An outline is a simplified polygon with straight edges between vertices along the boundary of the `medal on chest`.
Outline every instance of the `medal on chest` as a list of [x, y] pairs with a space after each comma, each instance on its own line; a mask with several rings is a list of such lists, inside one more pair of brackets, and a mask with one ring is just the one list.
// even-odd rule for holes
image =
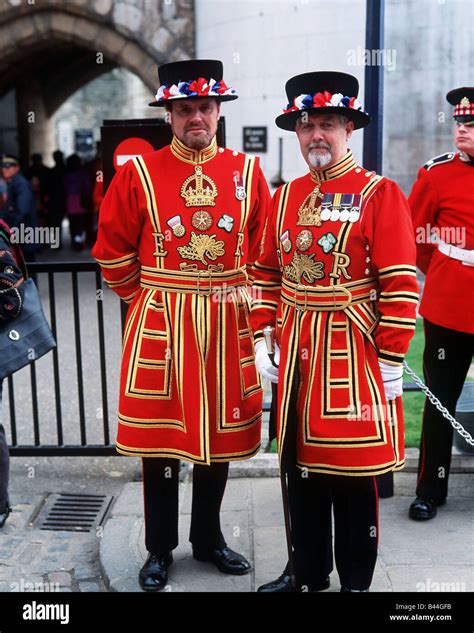
[[235, 171], [233, 180], [235, 185], [235, 196], [237, 200], [242, 201], [246, 199], [246, 193], [242, 177], [239, 171]]
[[321, 204], [321, 212], [320, 216], [322, 221], [332, 221], [349, 222], [353, 223], [358, 221], [360, 215], [362, 196], [359, 194], [337, 193], [326, 193]]
[[186, 232], [184, 225], [182, 224], [182, 220], [180, 215], [176, 215], [166, 221], [167, 225], [171, 228], [174, 235], [179, 238], [184, 236]]

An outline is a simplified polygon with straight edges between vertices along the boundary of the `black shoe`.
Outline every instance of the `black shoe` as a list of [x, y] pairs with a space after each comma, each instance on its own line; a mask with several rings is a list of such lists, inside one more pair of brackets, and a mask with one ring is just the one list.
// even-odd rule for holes
[[417, 497], [410, 506], [409, 511], [409, 517], [414, 520], [421, 521], [432, 519], [436, 516], [437, 512], [436, 505], [442, 505], [443, 502], [436, 504], [433, 500], [425, 499], [421, 497]]
[[171, 552], [164, 557], [149, 553], [146, 561], [139, 573], [139, 584], [143, 591], [158, 591], [162, 589], [166, 586], [168, 579], [167, 569], [172, 564], [173, 560], [172, 554]]
[[351, 589], [347, 587], [341, 587], [340, 592], [345, 592], [343, 593], [350, 592], [369, 592], [369, 589]]
[[251, 569], [250, 564], [244, 556], [235, 552], [226, 546], [209, 550], [201, 550], [193, 547], [193, 555], [195, 559], [204, 562], [210, 562], [214, 563], [219, 571], [226, 574], [239, 575], [243, 575], [249, 573]]
[[3, 513], [0, 513], [0, 528], [4, 528], [3, 527], [8, 517], [11, 512], [11, 507], [7, 504]]
[[257, 592], [291, 592], [296, 591], [296, 588], [292, 588], [290, 575], [284, 572], [275, 580], [268, 583], [262, 585], [258, 587]]
[[[275, 580], [260, 586], [257, 590], [257, 592], [292, 592], [299, 591], [301, 589], [293, 588], [291, 584], [291, 578], [286, 569], [282, 574]], [[321, 584], [311, 584], [307, 586], [307, 591], [311, 592], [322, 591], [330, 587], [330, 580], [328, 576]]]

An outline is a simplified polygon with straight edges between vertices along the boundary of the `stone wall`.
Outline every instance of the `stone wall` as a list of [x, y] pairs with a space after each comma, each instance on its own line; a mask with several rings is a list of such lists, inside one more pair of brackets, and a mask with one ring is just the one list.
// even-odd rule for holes
[[[54, 143], [54, 132], [51, 122], [52, 115], [74, 94], [90, 81], [119, 67], [133, 73], [148, 90], [148, 96], [153, 95], [157, 87], [156, 65], [160, 63], [192, 57], [194, 53], [194, 28], [192, 0], [16, 0], [0, 0], [0, 98], [14, 88], [17, 99], [19, 149], [23, 156], [46, 147], [50, 150]], [[139, 84], [128, 82], [134, 91]], [[133, 99], [127, 87], [128, 98]]]

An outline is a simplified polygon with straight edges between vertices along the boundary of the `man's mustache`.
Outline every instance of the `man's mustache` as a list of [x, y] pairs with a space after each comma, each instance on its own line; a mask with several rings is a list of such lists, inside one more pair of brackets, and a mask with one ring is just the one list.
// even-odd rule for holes
[[315, 149], [325, 149], [330, 150], [330, 145], [327, 144], [323, 142], [319, 142], [317, 143], [313, 143], [308, 146], [309, 151], [310, 150]]

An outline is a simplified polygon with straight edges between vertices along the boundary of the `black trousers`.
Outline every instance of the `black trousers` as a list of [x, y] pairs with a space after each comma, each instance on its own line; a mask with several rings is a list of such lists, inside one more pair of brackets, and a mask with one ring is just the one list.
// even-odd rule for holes
[[[436, 325], [424, 319], [425, 345], [423, 359], [425, 383], [451, 414], [455, 414], [456, 404], [462, 390], [474, 353], [474, 335], [465, 333]], [[442, 504], [448, 495], [448, 482], [451, 460], [453, 429], [451, 425], [427, 398], [424, 409], [416, 494]]]
[[0, 423], [0, 513], [5, 512], [6, 506], [9, 505], [8, 487], [9, 481], [9, 464], [10, 460], [9, 451], [6, 439], [4, 427]]
[[[164, 555], [176, 548], [178, 544], [179, 486], [179, 460], [171, 458], [143, 458], [143, 475], [145, 522], [145, 544], [148, 551], [158, 555]], [[208, 466], [195, 464], [193, 468], [193, 484], [190, 541], [196, 549], [208, 549], [224, 547], [226, 543], [222, 534], [220, 524], [220, 509], [228, 476], [229, 462], [215, 462]]]
[[[8, 487], [9, 481], [9, 471], [10, 459], [9, 450], [6, 438], [5, 430], [2, 424], [0, 424], [0, 513], [5, 512], [6, 507], [9, 503]], [[0, 411], [1, 413], [2, 401], [2, 391], [3, 381], [0, 381]]]
[[309, 591], [323, 582], [333, 569], [332, 514], [334, 515], [334, 558], [341, 585], [349, 589], [363, 590], [370, 588], [377, 558], [378, 540], [378, 500], [376, 478], [371, 476], [354, 476], [330, 475], [308, 472], [296, 467], [296, 438], [298, 423], [296, 413], [297, 379], [293, 387], [283, 451], [282, 467], [287, 474], [290, 517], [297, 588]]

